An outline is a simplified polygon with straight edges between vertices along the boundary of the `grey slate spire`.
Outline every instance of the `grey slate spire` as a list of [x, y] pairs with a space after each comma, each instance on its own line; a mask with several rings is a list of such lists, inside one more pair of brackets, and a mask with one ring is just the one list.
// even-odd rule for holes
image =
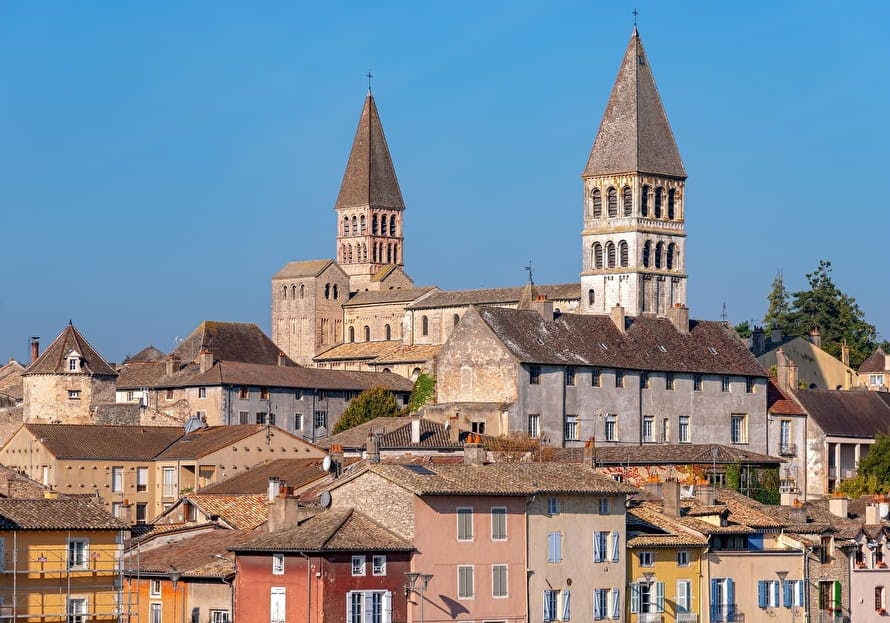
[[335, 209], [365, 206], [404, 210], [404, 204], [382, 126], [373, 96], [369, 91], [364, 104], [336, 203]]
[[669, 123], [662, 104], [638, 31], [635, 27], [622, 62], [584, 172], [583, 177], [635, 172], [654, 174], [686, 179], [686, 173]]

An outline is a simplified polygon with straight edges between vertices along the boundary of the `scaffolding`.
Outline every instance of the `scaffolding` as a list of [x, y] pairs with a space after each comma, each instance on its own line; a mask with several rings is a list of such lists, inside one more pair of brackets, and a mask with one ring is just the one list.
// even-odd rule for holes
[[35, 531], [11, 531], [12, 543], [0, 540], [0, 623], [54, 622], [77, 623], [105, 622], [130, 623], [138, 620], [138, 598], [124, 588], [123, 545], [125, 534], [120, 530], [113, 542], [103, 543], [96, 538], [101, 532], [86, 531], [39, 531], [40, 535], [55, 534], [61, 537], [52, 541], [35, 539]]

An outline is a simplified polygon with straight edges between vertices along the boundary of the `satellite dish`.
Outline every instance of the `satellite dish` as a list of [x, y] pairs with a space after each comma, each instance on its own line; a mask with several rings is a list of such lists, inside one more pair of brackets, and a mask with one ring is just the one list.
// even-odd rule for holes
[[867, 544], [868, 549], [871, 550], [875, 550], [876, 548], [876, 543], [872, 541], [869, 541]]
[[327, 472], [330, 472], [332, 465], [332, 460], [330, 456], [326, 455], [323, 460], [322, 465], [323, 470]]
[[331, 505], [332, 499], [331, 495], [329, 491], [323, 491], [320, 496], [319, 500], [320, 504], [323, 508], [329, 508]]

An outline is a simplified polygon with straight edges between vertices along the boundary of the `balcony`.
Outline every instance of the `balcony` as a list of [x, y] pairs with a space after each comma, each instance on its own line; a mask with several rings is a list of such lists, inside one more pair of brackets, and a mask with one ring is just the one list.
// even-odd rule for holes
[[676, 623], [698, 623], [698, 617], [697, 613], [688, 613], [676, 613]]
[[739, 611], [736, 604], [712, 604], [710, 621], [713, 623], [744, 623], [745, 619], [744, 614]]
[[779, 445], [779, 456], [796, 456], [797, 452], [797, 447], [795, 443], [783, 443]]
[[663, 623], [664, 618], [662, 613], [640, 613], [638, 616], [639, 623]]

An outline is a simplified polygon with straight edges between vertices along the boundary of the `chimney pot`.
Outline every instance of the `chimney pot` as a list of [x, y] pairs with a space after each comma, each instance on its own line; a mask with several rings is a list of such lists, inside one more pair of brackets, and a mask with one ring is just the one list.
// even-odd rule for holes
[[31, 337], [30, 347], [31, 345], [31, 363], [35, 362], [39, 356], [39, 337]]
[[199, 368], [201, 374], [209, 370], [213, 367], [214, 360], [213, 353], [210, 349], [205, 347], [201, 351], [199, 355]]
[[545, 322], [551, 322], [554, 318], [553, 303], [544, 296], [539, 296], [531, 302], [531, 308], [539, 314]]

